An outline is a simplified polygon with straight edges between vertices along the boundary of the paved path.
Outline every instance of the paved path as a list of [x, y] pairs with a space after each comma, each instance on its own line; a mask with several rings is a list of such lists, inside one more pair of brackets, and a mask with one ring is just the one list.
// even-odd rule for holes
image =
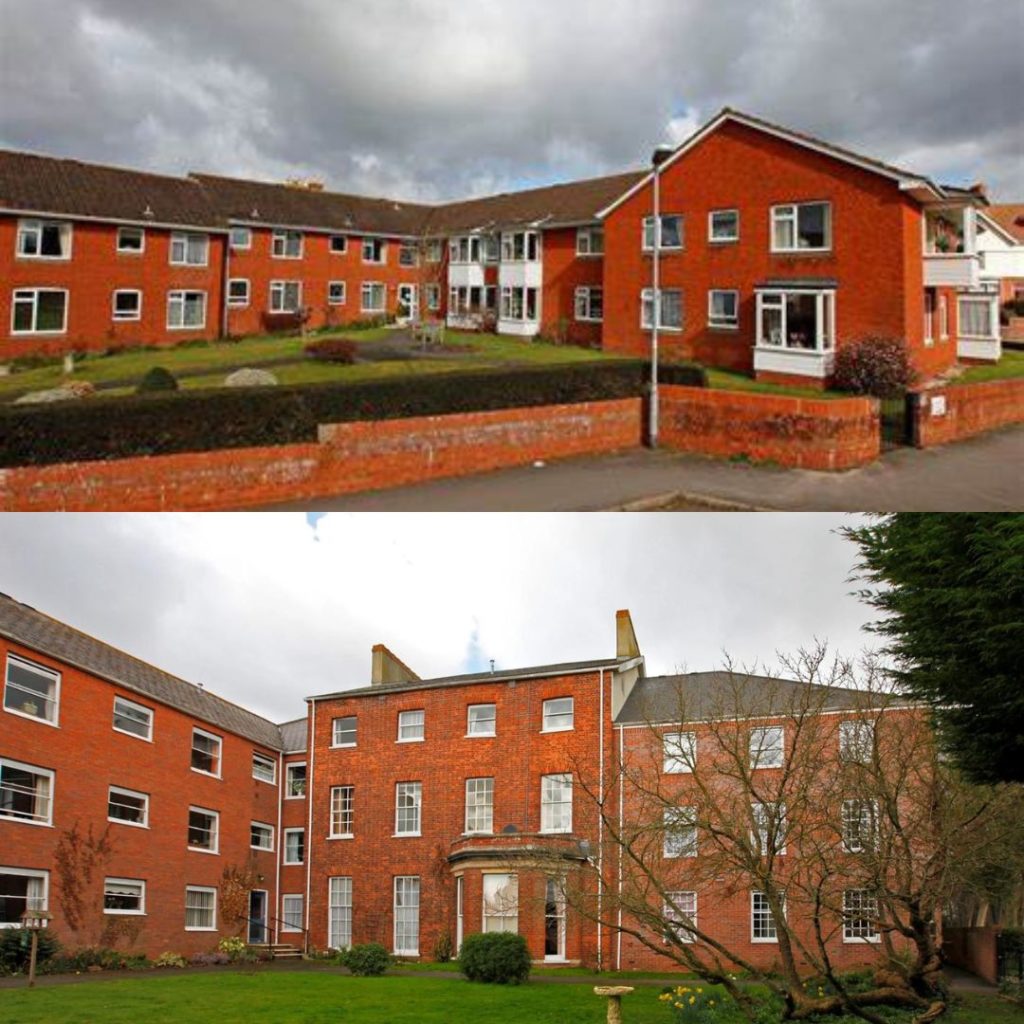
[[843, 473], [779, 469], [661, 451], [634, 450], [618, 454], [580, 458], [388, 490], [273, 506], [278, 509], [369, 511], [588, 511], [615, 508], [656, 496], [683, 494], [699, 506], [702, 497], [771, 510], [908, 511], [981, 511], [1024, 509], [1024, 427], [1018, 426], [948, 445], [922, 450], [903, 448], [889, 453], [873, 465]]

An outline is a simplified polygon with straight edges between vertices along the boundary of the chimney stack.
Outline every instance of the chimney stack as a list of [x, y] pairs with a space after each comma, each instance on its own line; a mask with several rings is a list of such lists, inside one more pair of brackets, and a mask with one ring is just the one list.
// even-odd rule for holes
[[675, 149], [668, 145], [660, 145], [655, 148], [652, 156], [651, 163], [654, 168], [658, 167], [674, 154]]
[[391, 685], [419, 681], [420, 677], [386, 647], [380, 643], [372, 647], [371, 664], [371, 685]]

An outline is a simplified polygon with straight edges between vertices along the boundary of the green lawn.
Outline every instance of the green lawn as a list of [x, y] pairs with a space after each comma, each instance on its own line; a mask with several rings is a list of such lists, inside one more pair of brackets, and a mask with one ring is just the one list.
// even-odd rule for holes
[[757, 380], [741, 372], [708, 367], [707, 372], [709, 386], [718, 389], [737, 391], [747, 391], [784, 396], [821, 399], [835, 399], [852, 397], [846, 393], [810, 388], [803, 388], [779, 385]]
[[1004, 349], [1002, 357], [998, 363], [991, 365], [981, 365], [969, 367], [963, 374], [951, 383], [955, 385], [1012, 378], [1024, 377], [1024, 350], [1012, 349]]

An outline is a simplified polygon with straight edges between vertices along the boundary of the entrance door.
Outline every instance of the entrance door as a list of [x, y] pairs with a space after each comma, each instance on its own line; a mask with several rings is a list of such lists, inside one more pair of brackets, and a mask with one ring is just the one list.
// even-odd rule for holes
[[267, 917], [268, 895], [265, 890], [254, 890], [250, 892], [249, 907], [248, 943], [253, 944], [263, 944], [267, 942]]
[[565, 899], [558, 880], [549, 878], [546, 884], [545, 913], [545, 960], [565, 961]]
[[419, 317], [418, 290], [417, 285], [401, 284], [398, 288], [398, 304], [399, 308], [398, 319], [404, 322], [417, 321]]

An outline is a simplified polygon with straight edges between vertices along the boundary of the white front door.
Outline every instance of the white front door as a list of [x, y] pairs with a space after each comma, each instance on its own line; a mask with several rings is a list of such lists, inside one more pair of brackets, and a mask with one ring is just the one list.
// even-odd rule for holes
[[416, 285], [402, 284], [398, 286], [398, 320], [403, 321], [415, 321], [419, 319], [418, 296], [418, 289]]

